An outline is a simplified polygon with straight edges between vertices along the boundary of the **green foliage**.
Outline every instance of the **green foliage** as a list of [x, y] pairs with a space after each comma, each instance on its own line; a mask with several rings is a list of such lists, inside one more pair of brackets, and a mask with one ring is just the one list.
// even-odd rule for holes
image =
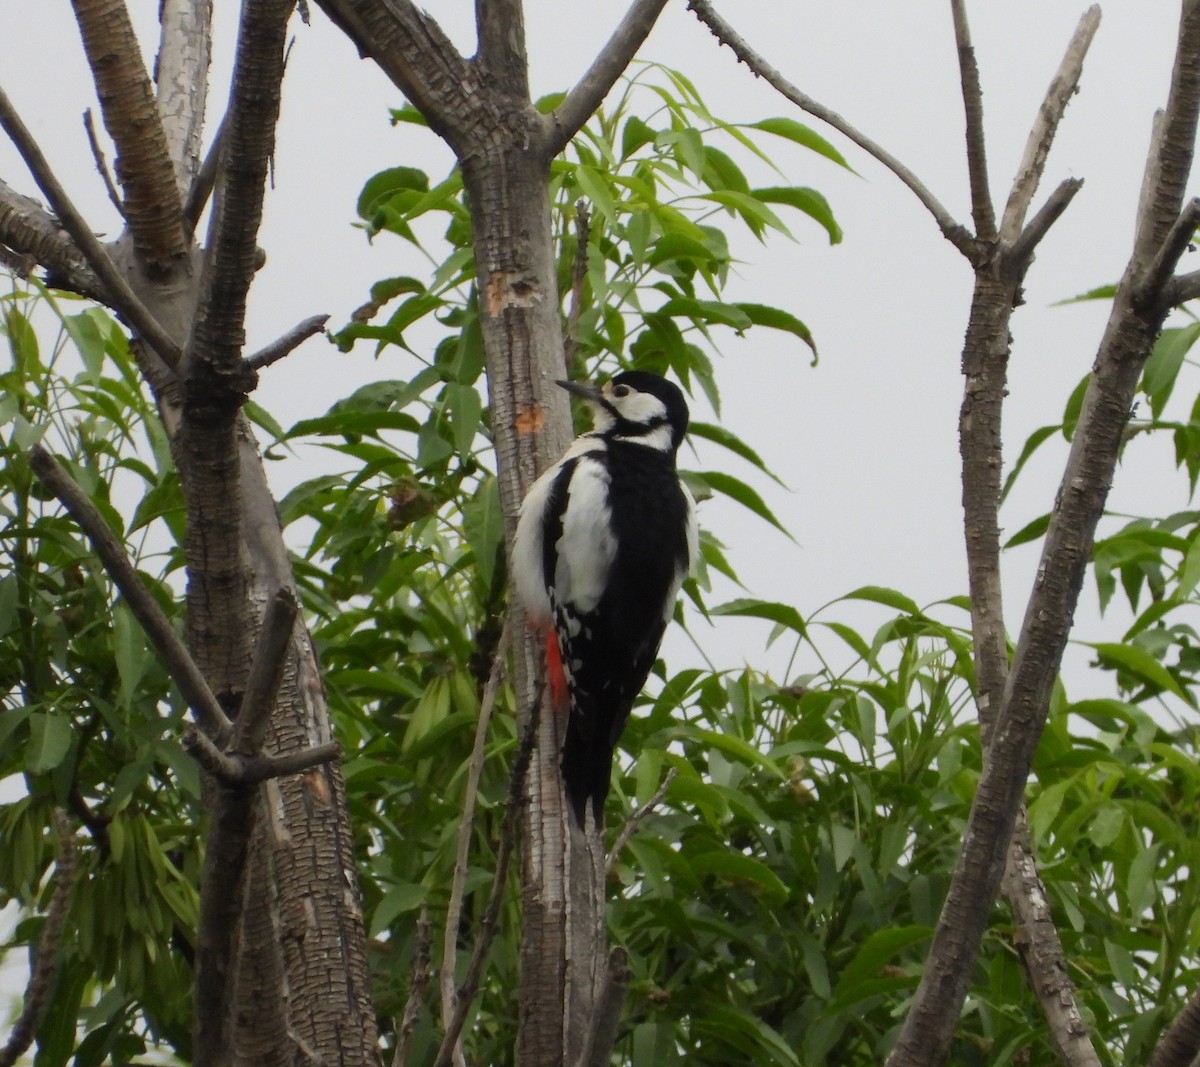
[[[919, 975], [981, 772], [967, 608], [961, 597], [923, 608], [897, 589], [866, 585], [821, 608], [722, 594], [739, 558], [704, 532], [701, 564], [679, 617], [699, 646], [708, 626], [751, 627], [791, 655], [785, 674], [662, 664], [623, 738], [609, 811], [611, 827], [652, 798], [671, 769], [672, 784], [612, 866], [611, 938], [628, 949], [635, 974], [614, 1062], [646, 1067], [676, 1063], [864, 1066], [884, 1059]], [[0, 805], [0, 898], [24, 909], [11, 945], [34, 944], [44, 920], [54, 805], [81, 821], [81, 868], [61, 977], [38, 1037], [38, 1066], [131, 1061], [157, 1040], [186, 1058], [200, 820], [196, 769], [178, 747], [181, 712], [161, 669], [70, 523], [34, 486], [22, 453], [37, 438], [50, 443], [130, 545], [148, 584], [172, 613], [182, 518], [178, 483], [121, 332], [108, 316], [20, 286], [0, 302], [8, 357], [1, 381], [0, 778], [23, 775], [24, 795]], [[492, 463], [468, 217], [457, 173], [437, 182], [407, 166], [372, 177], [357, 204], [366, 234], [429, 254], [429, 276], [384, 279], [336, 340], [399, 349], [403, 377], [373, 383], [274, 437], [269, 455], [316, 446], [342, 458], [343, 471], [303, 481], [280, 502], [345, 761], [381, 1021], [390, 1039], [404, 1007], [422, 910], [440, 927], [445, 915], [472, 736], [500, 635], [506, 591], [503, 522]], [[1170, 717], [1194, 706], [1200, 641], [1190, 622], [1200, 578], [1200, 511], [1127, 520], [1097, 543], [1093, 573], [1105, 605], [1121, 594], [1135, 616], [1126, 633], [1093, 643], [1102, 695], [1073, 702], [1058, 688], [1029, 793], [1030, 823], [1070, 963], [1105, 1066], [1140, 1061], [1198, 980], [1197, 732]], [[817, 165], [845, 162], [808, 128], [781, 118], [740, 126], [715, 118], [680, 74], [645, 67], [554, 165], [559, 284], [579, 377], [632, 365], [672, 373], [719, 411], [717, 354], [730, 335], [780, 329], [813, 348], [804, 323], [779, 309], [724, 300], [733, 232], [787, 236], [784, 207], [841, 237], [826, 202], [810, 188], [751, 184], [744, 171], [774, 137], [812, 149]], [[998, 909], [950, 1059], [966, 1067], [1057, 1062]], [[489, 892], [515, 739], [512, 695], [503, 688], [487, 739], [457, 953], [460, 975]], [[517, 1016], [518, 899], [509, 892], [467, 1041], [471, 1062], [510, 1063]], [[1196, 330], [1165, 334], [1143, 384], [1151, 417], [1131, 437], [1170, 433], [1190, 487], [1200, 473], [1200, 398], [1186, 420], [1168, 420]], [[723, 494], [777, 527], [769, 501], [721, 465], [688, 475], [698, 490]], [[773, 477], [750, 442], [701, 417], [693, 437]], [[1009, 482], [1047, 441], [1072, 436], [1083, 393], [1077, 389], [1058, 424], [1031, 435]], [[413, 1036], [413, 1064], [429, 1062], [441, 1030], [426, 1010]], [[581, 250], [575, 203], [589, 203], [592, 222]], [[1034, 518], [1012, 542], [1038, 537], [1046, 520]]]
[[[126, 541], [146, 582], [169, 613], [177, 613], [176, 596], [165, 580], [179, 562], [175, 545], [182, 528], [181, 499], [167, 444], [143, 396], [124, 333], [107, 314], [36, 287], [17, 286], [0, 300], [0, 331], [7, 354], [0, 380], [0, 780], [23, 776], [25, 795], [0, 807], [0, 904], [15, 900], [32, 914], [49, 901], [45, 875], [54, 854], [51, 808], [64, 807], [87, 832], [57, 988], [39, 1031], [38, 1067], [99, 1063], [111, 1054], [127, 1060], [158, 1038], [186, 1054], [190, 1041], [190, 949], [196, 921], [198, 773], [179, 745], [181, 707], [127, 608], [113, 604], [114, 589], [69, 519], [41, 493], [23, 456], [38, 439], [51, 447]], [[35, 944], [43, 920], [31, 917], [19, 924], [12, 941]], [[154, 549], [145, 529], [153, 522], [158, 532]]]

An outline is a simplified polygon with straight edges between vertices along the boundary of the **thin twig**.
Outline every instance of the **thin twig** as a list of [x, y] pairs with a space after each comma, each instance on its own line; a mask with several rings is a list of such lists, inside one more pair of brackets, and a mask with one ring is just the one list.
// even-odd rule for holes
[[[443, 939], [443, 950], [440, 977], [441, 1010], [443, 1026], [448, 1028], [456, 1008], [456, 962], [462, 904], [469, 867], [468, 855], [474, 820], [478, 787], [486, 754], [486, 742], [489, 725], [503, 673], [511, 631], [510, 616], [505, 623], [494, 653], [491, 669], [484, 690], [465, 786], [462, 817], [459, 823], [455, 861]], [[454, 1057], [457, 1063], [462, 1057], [461, 1047], [456, 1043]]]
[[620, 854], [632, 838], [638, 826], [657, 806], [664, 798], [667, 790], [677, 775], [677, 768], [671, 767], [657, 791], [649, 800], [629, 816], [609, 851], [605, 865], [606, 878], [611, 873]]
[[1083, 14], [1069, 43], [1059, 67], [1048, 88], [1029, 136], [1002, 217], [1000, 233], [1006, 244], [1013, 245], [1021, 231], [1029, 206], [1043, 175], [1051, 144], [1069, 101], [1078, 89], [1083, 63], [1100, 22], [1101, 14], [1099, 5], [1093, 5]]
[[409, 990], [401, 1020], [396, 1032], [396, 1043], [391, 1067], [407, 1067], [411, 1037], [422, 1008], [430, 976], [432, 926], [427, 906], [422, 905], [416, 926], [414, 955], [409, 980]]
[[89, 144], [97, 170], [100, 175], [108, 196], [121, 218], [125, 218], [124, 207], [119, 193], [109, 171], [107, 162], [98, 140], [94, 125], [92, 111], [88, 107], [83, 114], [83, 120]]
[[964, 0], [950, 0], [960, 72], [960, 85], [964, 106], [967, 160], [970, 191], [976, 239], [989, 245], [996, 237], [995, 216], [989, 186], [981, 85], [967, 19]]
[[250, 369], [258, 371], [284, 358], [304, 341], [323, 330], [330, 317], [327, 313], [307, 318], [275, 341], [247, 358], [246, 363]]
[[45, 488], [62, 503], [87, 538], [180, 691], [203, 732], [214, 739], [226, 737], [231, 725], [200, 670], [155, 599], [144, 586], [115, 534], [110, 530], [103, 517], [74, 480], [42, 446], [34, 445], [29, 451], [29, 464]]
[[1018, 264], [1022, 273], [1032, 259], [1035, 248], [1045, 236], [1048, 230], [1062, 214], [1084, 183], [1082, 178], [1072, 178], [1063, 180], [1046, 201], [1038, 210], [1008, 250], [1011, 261]]
[[1166, 307], [1175, 307], [1190, 300], [1200, 297], [1200, 270], [1176, 276], [1164, 287], [1164, 299]]
[[294, 594], [288, 588], [281, 588], [269, 602], [260, 631], [258, 645], [234, 728], [230, 749], [234, 752], [247, 756], [257, 755], [261, 750], [282, 678], [287, 654], [291, 645], [298, 608]]
[[541, 708], [542, 693], [539, 687], [530, 708], [530, 713], [515, 756], [510, 778], [508, 800], [498, 842], [496, 867], [490, 894], [467, 972], [455, 995], [455, 1011], [446, 1029], [433, 1067], [447, 1067], [478, 988], [484, 963], [497, 931], [499, 912], [509, 864], [516, 841], [525, 779], [536, 740]]
[[133, 290], [115, 265], [57, 179], [32, 135], [19, 116], [5, 93], [0, 89], [0, 123], [18, 150], [52, 209], [107, 292], [112, 308], [157, 351], [168, 364], [175, 365], [181, 357], [181, 347], [167, 332]]
[[193, 235], [215, 187], [221, 164], [221, 155], [224, 145], [228, 117], [222, 119], [209, 149], [189, 189], [183, 209], [183, 221], [188, 233]]
[[53, 819], [59, 846], [57, 865], [52, 880], [53, 888], [45, 922], [33, 957], [29, 980], [24, 994], [22, 1012], [14, 1024], [7, 1041], [0, 1051], [0, 1067], [12, 1067], [32, 1044], [40, 1017], [53, 988], [67, 916], [76, 880], [77, 860], [73, 828], [65, 813], [55, 808]]
[[914, 173], [883, 147], [858, 130], [840, 115], [805, 94], [755, 52], [712, 7], [710, 0], [689, 0], [688, 6], [721, 43], [730, 47], [739, 61], [745, 63], [754, 75], [762, 78], [796, 106], [831, 126], [878, 161], [908, 187], [930, 213], [946, 238], [970, 258], [974, 258], [974, 237], [966, 227], [954, 220], [946, 209]]
[[581, 199], [576, 202], [576, 250], [572, 266], [572, 278], [571, 295], [564, 341], [564, 361], [567, 378], [571, 378], [579, 345], [578, 326], [582, 308], [584, 285], [586, 279], [590, 230], [590, 216], [587, 202]]

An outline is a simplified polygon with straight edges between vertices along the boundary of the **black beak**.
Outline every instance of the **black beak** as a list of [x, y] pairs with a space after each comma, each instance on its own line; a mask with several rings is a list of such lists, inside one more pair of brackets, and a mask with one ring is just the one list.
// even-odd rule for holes
[[575, 395], [592, 402], [598, 402], [603, 398], [599, 388], [589, 383], [564, 380], [556, 380], [555, 384]]

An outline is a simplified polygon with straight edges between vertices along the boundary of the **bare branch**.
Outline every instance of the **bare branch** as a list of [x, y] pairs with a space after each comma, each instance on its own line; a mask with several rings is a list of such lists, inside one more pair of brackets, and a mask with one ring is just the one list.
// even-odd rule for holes
[[619, 1028], [630, 981], [633, 973], [629, 963], [628, 953], [622, 946], [615, 946], [610, 950], [603, 983], [581, 1061], [581, 1067], [606, 1067], [611, 1063], [612, 1052]]
[[670, 785], [678, 774], [676, 768], [670, 768], [657, 791], [645, 804], [630, 814], [615, 840], [608, 854], [605, 865], [606, 878], [611, 873], [621, 853], [632, 838], [638, 826], [662, 801]]
[[1200, 1056], [1200, 990], [1193, 995], [1161, 1037], [1150, 1059], [1149, 1067], [1195, 1067], [1195, 1059]]
[[548, 117], [547, 124], [552, 133], [546, 145], [547, 155], [552, 157], [564, 149], [571, 139], [597, 109], [616, 81], [627, 68], [653, 27], [667, 0], [634, 0], [625, 15], [588, 70], [563, 101]]
[[64, 812], [55, 808], [53, 819], [59, 846], [59, 854], [52, 882], [53, 888], [45, 922], [33, 957], [30, 975], [24, 996], [22, 1011], [13, 1026], [7, 1041], [0, 1051], [0, 1067], [13, 1067], [32, 1044], [41, 1015], [54, 984], [67, 917], [76, 880], [77, 862], [73, 827]]
[[1084, 184], [1081, 178], [1073, 178], [1062, 181], [1007, 250], [1007, 255], [1023, 274], [1031, 261], [1036, 247], [1045, 236], [1051, 226], [1055, 223]]
[[207, 736], [217, 738], [225, 737], [232, 725], [209, 688], [204, 677], [154, 598], [142, 583], [117, 538], [84, 492], [42, 446], [34, 445], [29, 452], [30, 465], [44, 487], [62, 503], [88, 539], [107, 573], [111, 577], [186, 701], [200, 727]]
[[[494, 653], [491, 669], [484, 690], [464, 792], [463, 811], [458, 830], [455, 862], [444, 930], [442, 963], [440, 973], [441, 1010], [443, 1026], [448, 1030], [457, 1006], [455, 975], [462, 904], [468, 870], [468, 853], [473, 826], [478, 787], [486, 754], [486, 738], [499, 687], [504, 673], [504, 666], [511, 634], [511, 619], [507, 617]], [[456, 1041], [453, 1056], [455, 1063], [465, 1062], [460, 1042]]]
[[[1169, 294], [1168, 284], [1179, 260], [1187, 250], [1200, 223], [1200, 199], [1192, 199], [1184, 207], [1139, 283], [1133, 295], [1134, 305], [1140, 309], [1156, 304]], [[1172, 304], [1167, 303], [1162, 310], [1168, 310]]]
[[4, 246], [5, 266], [26, 278], [35, 267], [42, 266], [46, 271], [46, 283], [52, 287], [64, 289], [104, 302], [103, 288], [77, 247], [55, 218], [43, 209], [41, 204], [18, 193], [0, 180], [0, 246]]
[[189, 233], [194, 234], [200, 218], [212, 195], [220, 169], [226, 129], [226, 120], [224, 117], [217, 130], [210, 148], [189, 187], [183, 207], [183, 219]]
[[255, 756], [261, 751], [282, 678], [287, 653], [291, 644], [298, 608], [295, 596], [289, 588], [279, 589], [269, 603], [259, 633], [258, 647], [235, 724], [230, 749], [240, 755]]
[[269, 366], [290, 354], [293, 350], [310, 337], [322, 331], [330, 317], [327, 313], [306, 319], [272, 343], [250, 356], [246, 361], [250, 368], [257, 371]]
[[178, 265], [189, 250], [184, 236], [179, 192], [151, 81], [145, 68], [125, 0], [71, 0], [99, 98], [104, 124], [116, 147], [115, 171], [123, 192], [123, 214], [139, 258], [152, 274], [166, 274]]
[[722, 43], [730, 47], [739, 61], [745, 63], [756, 76], [762, 78], [796, 106], [834, 128], [874, 158], [906, 185], [931, 214], [945, 237], [969, 259], [974, 260], [977, 254], [974, 237], [966, 227], [956, 221], [913, 172], [888, 151], [858, 130], [838, 114], [806, 95], [766, 62], [713, 10], [710, 0], [689, 0], [688, 6]]
[[1101, 13], [1099, 6], [1094, 4], [1082, 16], [1056, 73], [1048, 89], [1028, 138], [1001, 221], [1000, 234], [1006, 245], [1015, 243], [1022, 229], [1027, 211], [1042, 177], [1049, 151], [1059, 124], [1070, 100], [1077, 90], [1085, 58], [1100, 21]]
[[1164, 303], [1169, 307], [1175, 307], [1190, 300], [1200, 297], [1200, 271], [1196, 271], [1176, 276], [1164, 288]]
[[93, 119], [92, 111], [88, 107], [83, 114], [84, 125], [89, 144], [97, 170], [105, 187], [109, 199], [120, 217], [124, 218], [124, 206], [108, 168], [107, 161], [98, 140]]
[[966, 129], [966, 152], [976, 240], [986, 243], [992, 242], [996, 236], [995, 216], [989, 186], [981, 88], [978, 69], [971, 41], [964, 0], [951, 0], [951, 6], [960, 71], [960, 85], [963, 98]]
[[944, 1062], [1005, 863], [1024, 788], [1048, 711], [1049, 699], [1059, 668], [1140, 374], [1162, 324], [1162, 317], [1147, 316], [1133, 306], [1133, 295], [1178, 219], [1193, 157], [1200, 106], [1200, 0], [1184, 0], [1168, 105], [1148, 163], [1133, 252], [1118, 291], [1085, 397], [1008, 680], [994, 738], [985, 761], [962, 846], [921, 981], [887, 1064], [891, 1067], [930, 1067]]
[[[179, 195], [183, 196], [191, 187], [198, 168], [208, 83], [211, 47], [212, 0], [163, 0], [160, 4], [160, 43], [155, 69], [158, 107], [166, 140], [168, 156], [173, 163]], [[195, 229], [194, 220], [188, 228], [189, 233]]]
[[414, 956], [409, 978], [409, 990], [401, 1020], [396, 1032], [396, 1043], [391, 1067], [407, 1067], [411, 1037], [421, 1011], [430, 976], [430, 953], [432, 937], [431, 921], [427, 907], [422, 905], [416, 926]]
[[1017, 819], [1003, 883], [1003, 892], [1012, 913], [1016, 928], [1013, 940], [1025, 970], [1028, 982], [1045, 1016], [1052, 1041], [1064, 1067], [1101, 1067], [1101, 1062], [1093, 1045], [1089, 1028], [1078, 1005], [1075, 987], [1069, 976], [1064, 950], [1051, 911], [1048, 892], [1038, 870], [1025, 812], [1023, 808]]
[[433, 1067], [448, 1067], [455, 1047], [478, 988], [484, 963], [498, 928], [498, 917], [509, 864], [517, 836], [525, 779], [537, 738], [537, 729], [541, 710], [542, 692], [537, 692], [530, 708], [530, 712], [515, 755], [510, 778], [508, 799], [497, 849], [496, 868], [489, 897], [466, 974], [455, 995], [455, 1012], [447, 1026]]
[[582, 310], [583, 290], [586, 279], [588, 248], [590, 233], [590, 220], [587, 202], [581, 198], [576, 204], [576, 253], [573, 260], [571, 296], [564, 339], [564, 361], [567, 378], [571, 377], [579, 344], [577, 336], [579, 319]]
[[469, 62], [462, 57], [434, 19], [409, 0], [318, 0], [319, 5], [353, 41], [363, 56], [369, 56], [425, 117], [435, 131], [448, 140], [457, 153], [465, 147], [460, 128], [462, 121], [476, 116], [481, 102], [479, 77]]
[[125, 280], [68, 196], [51, 169], [31, 133], [21, 120], [6, 95], [0, 89], [0, 122], [28, 166], [43, 194], [106, 291], [106, 302], [172, 366], [180, 359], [180, 346], [169, 336]]
[[338, 742], [327, 742], [291, 752], [277, 755], [258, 754], [250, 755], [224, 751], [200, 731], [191, 727], [184, 735], [183, 746], [210, 775], [228, 787], [243, 792], [269, 779], [305, 772], [339, 757], [341, 752]]
[[203, 289], [189, 346], [191, 357], [185, 389], [188, 397], [195, 391], [205, 403], [238, 406], [247, 383], [239, 372], [243, 345], [247, 295], [257, 264], [257, 238], [280, 104], [287, 22], [294, 5], [293, 0], [273, 0], [243, 6], [227, 121], [221, 194], [211, 217]]

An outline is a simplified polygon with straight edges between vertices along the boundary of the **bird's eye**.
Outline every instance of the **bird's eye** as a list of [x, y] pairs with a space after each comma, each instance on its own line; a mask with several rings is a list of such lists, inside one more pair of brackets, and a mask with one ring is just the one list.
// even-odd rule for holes
[[622, 398], [628, 395], [631, 391], [630, 387], [623, 385], [615, 385], [612, 391], [614, 396], [618, 398]]

